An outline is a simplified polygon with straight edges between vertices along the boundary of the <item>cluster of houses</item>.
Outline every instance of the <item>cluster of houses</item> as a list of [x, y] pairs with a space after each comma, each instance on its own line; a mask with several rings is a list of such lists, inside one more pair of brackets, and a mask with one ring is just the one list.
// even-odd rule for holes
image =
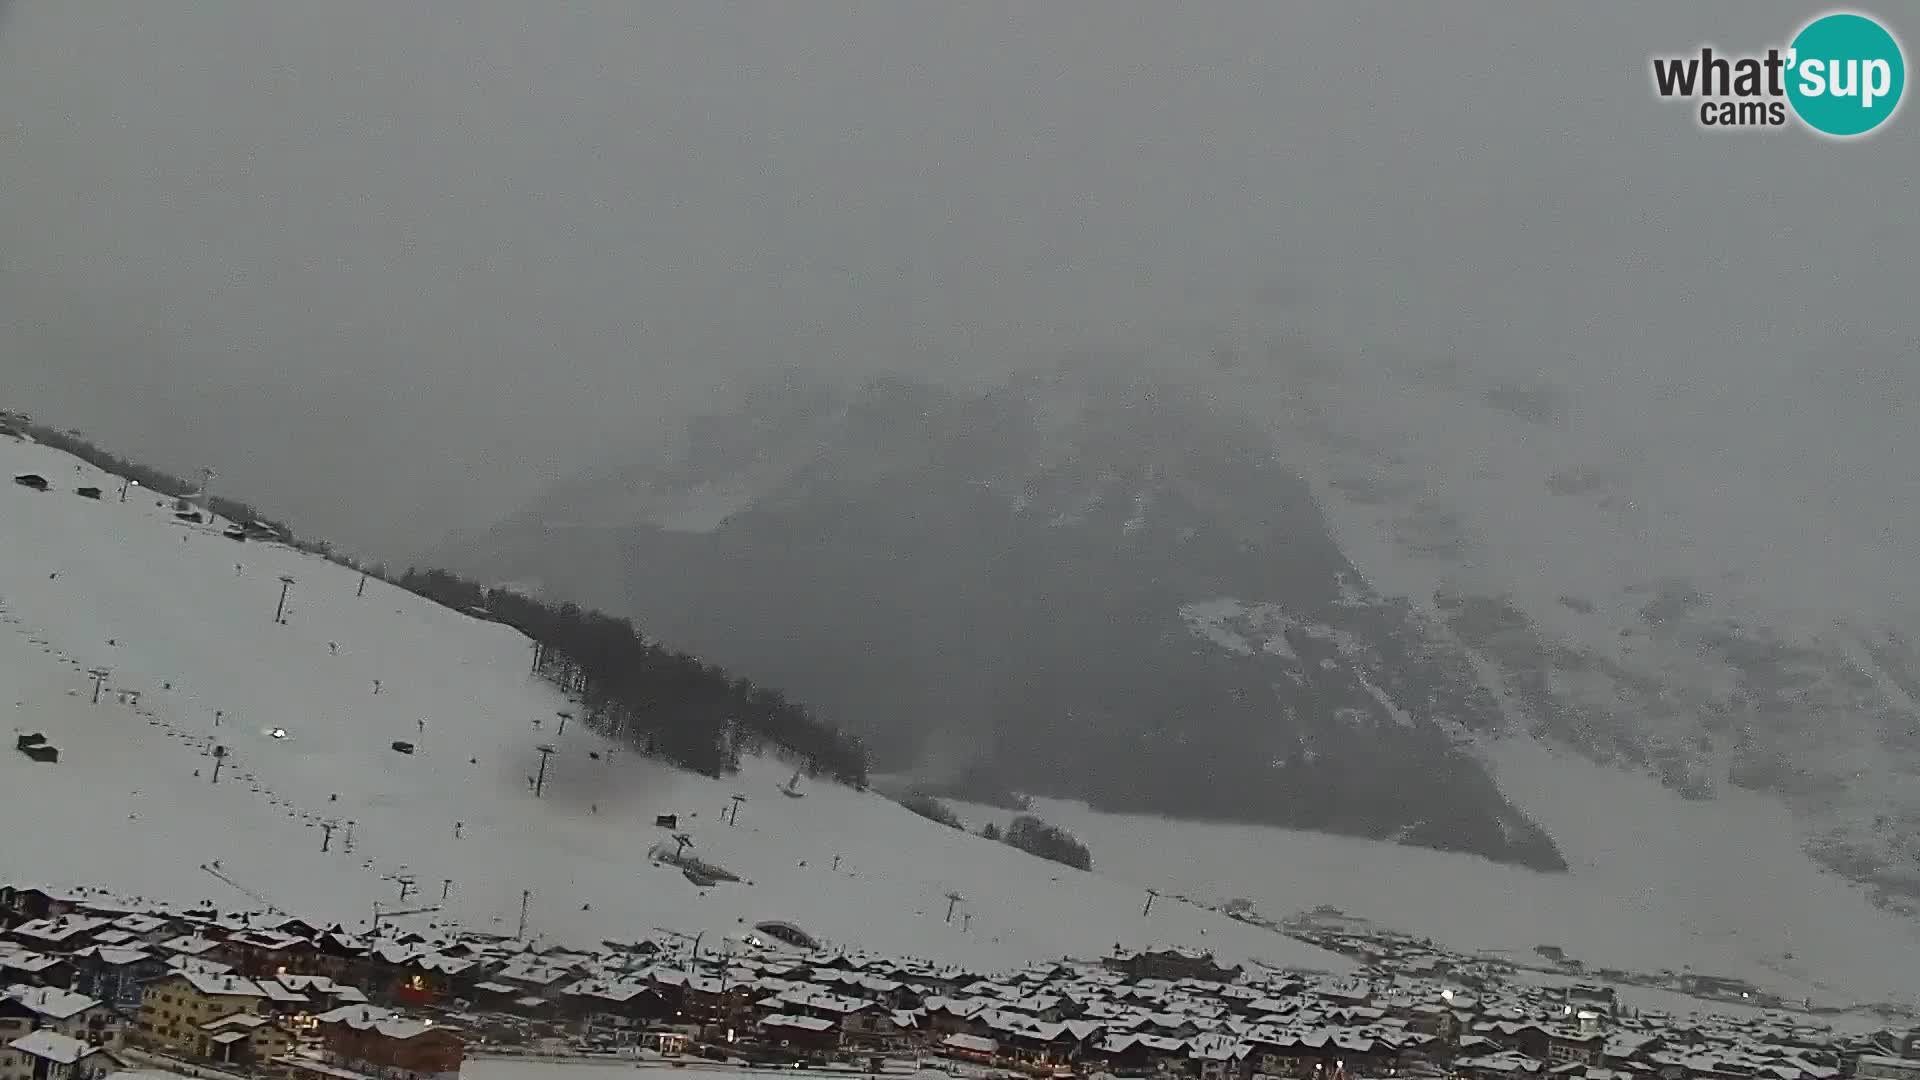
[[353, 1080], [360, 1077], [457, 1078], [467, 1043], [459, 1031], [376, 1004], [375, 995], [392, 1000], [413, 975], [413, 967], [381, 953], [400, 944], [356, 940], [337, 927], [317, 928], [292, 918], [248, 916], [203, 910], [172, 911], [121, 902], [103, 894], [0, 885], [0, 1080], [96, 1080], [146, 1057], [246, 1070], [252, 1074]]
[[1200, 1080], [1414, 1076], [1507, 1080], [1920, 1080], [1920, 1036], [1845, 1037], [1795, 1014], [1754, 1011], [1751, 1019], [1663, 1015], [1622, 1008], [1610, 987], [1532, 984], [1471, 960], [1377, 959], [1344, 976], [1223, 967], [1207, 954], [1171, 949], [1044, 964], [998, 976], [916, 961], [798, 947], [745, 932], [712, 945], [608, 942], [586, 951], [463, 932], [384, 925], [362, 934], [287, 917], [157, 910], [96, 895], [0, 886], [0, 1080], [91, 1080], [118, 1067], [128, 1050], [288, 1077], [398, 1077], [454, 1080], [469, 1048], [703, 1055], [765, 1063], [918, 1057], [955, 1059], [1025, 1075], [1185, 1076]]

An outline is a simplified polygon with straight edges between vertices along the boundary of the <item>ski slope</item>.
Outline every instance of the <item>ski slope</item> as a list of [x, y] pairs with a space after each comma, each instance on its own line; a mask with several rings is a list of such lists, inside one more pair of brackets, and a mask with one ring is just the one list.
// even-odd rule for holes
[[[1189, 906], [1158, 905], [1144, 918], [1139, 887], [1068, 870], [923, 820], [876, 795], [802, 780], [802, 799], [779, 794], [790, 767], [752, 759], [738, 776], [714, 781], [609, 748], [577, 724], [556, 735], [555, 716], [568, 702], [530, 674], [531, 643], [516, 631], [449, 611], [374, 579], [358, 597], [358, 573], [276, 545], [231, 542], [214, 526], [184, 526], [144, 490], [119, 503], [120, 482], [47, 447], [0, 438], [0, 469], [44, 474], [51, 492], [0, 484], [0, 673], [15, 733], [42, 731], [61, 754], [57, 765], [0, 752], [0, 881], [104, 888], [129, 896], [252, 908], [242, 889], [307, 920], [364, 925], [379, 902], [389, 910], [433, 904], [472, 929], [514, 933], [527, 895], [528, 934], [564, 943], [645, 937], [658, 928], [713, 937], [771, 919], [790, 920], [824, 941], [984, 969], [1151, 944], [1209, 947], [1225, 958], [1344, 971], [1344, 959]], [[646, 856], [668, 833], [653, 821], [674, 812], [698, 856], [746, 879], [703, 889]], [[542, 799], [528, 790], [542, 742], [554, 746]], [[274, 622], [282, 575], [291, 576], [285, 624]], [[721, 822], [732, 795], [746, 796], [735, 827]], [[97, 503], [71, 493], [82, 484], [105, 489]], [[216, 784], [211, 746], [229, 748]], [[95, 705], [92, 668], [109, 671]], [[418, 744], [411, 756], [390, 749], [396, 739]], [[965, 897], [946, 922], [947, 892]], [[201, 869], [215, 861], [232, 885]], [[401, 877], [416, 886], [401, 905]]]

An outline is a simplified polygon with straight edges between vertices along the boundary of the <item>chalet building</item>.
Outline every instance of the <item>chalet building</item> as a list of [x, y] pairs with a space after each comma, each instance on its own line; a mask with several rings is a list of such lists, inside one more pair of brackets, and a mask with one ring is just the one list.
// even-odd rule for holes
[[1251, 1074], [1252, 1046], [1229, 1038], [1190, 1041], [1187, 1066], [1189, 1072], [1200, 1080], [1234, 1080]]
[[113, 920], [111, 924], [113, 929], [131, 935], [133, 940], [119, 944], [155, 945], [185, 930], [185, 924], [176, 919], [144, 913], [129, 913]]
[[310, 941], [318, 937], [324, 932], [322, 928], [298, 917], [282, 915], [277, 915], [268, 919], [253, 922], [253, 929], [287, 935]]
[[939, 1039], [952, 1034], [970, 1033], [974, 1026], [972, 1022], [974, 1017], [986, 1008], [986, 1004], [978, 999], [960, 999], [940, 997], [927, 998], [925, 1013], [928, 1030]]
[[89, 995], [128, 1012], [136, 1012], [141, 1004], [144, 985], [167, 974], [167, 963], [158, 956], [143, 949], [94, 945], [78, 951], [71, 956], [73, 975], [69, 986], [77, 992]]
[[1547, 1029], [1536, 1023], [1516, 1021], [1496, 1020], [1477, 1023], [1471, 1029], [1472, 1034], [1486, 1038], [1499, 1048], [1519, 1053], [1536, 1061], [1547, 1062], [1552, 1038]]
[[694, 1018], [703, 1018], [717, 1021], [729, 1019], [752, 1008], [754, 998], [754, 987], [751, 982], [697, 975], [686, 976], [683, 990], [681, 1011]]
[[[0, 995], [0, 1045], [4, 1045], [37, 1029], [40, 1021], [39, 1014], [18, 999]], [[0, 1080], [12, 1080], [4, 1070], [0, 1070]]]
[[1012, 1061], [1043, 1066], [1063, 1065], [1078, 1059], [1082, 1050], [1081, 1043], [1062, 1022], [1035, 1022], [995, 1030], [994, 1038], [1000, 1045], [1002, 1054]]
[[1103, 1064], [1111, 1072], [1122, 1074], [1156, 1073], [1180, 1068], [1185, 1059], [1187, 1047], [1184, 1041], [1149, 1035], [1110, 1034], [1088, 1050], [1088, 1058]]
[[74, 963], [66, 956], [44, 954], [23, 948], [0, 948], [0, 980], [10, 985], [19, 984], [71, 987], [74, 977]]
[[[488, 980], [474, 984], [467, 999], [477, 1010], [495, 1012], [512, 1012], [513, 1003], [523, 996], [523, 988]], [[649, 989], [659, 996], [659, 990], [649, 983]]]
[[335, 929], [323, 932], [312, 939], [315, 951], [312, 961], [314, 974], [324, 975], [337, 982], [360, 986], [372, 985], [369, 976], [369, 950], [364, 941]]
[[644, 982], [582, 980], [565, 988], [561, 997], [561, 1005], [568, 1015], [578, 1018], [591, 1028], [614, 1028], [635, 1029], [672, 1015], [673, 1010], [652, 986]]
[[828, 970], [813, 975], [813, 981], [833, 988], [836, 992], [876, 1003], [890, 1010], [909, 1010], [919, 1008], [926, 996], [917, 988], [900, 980], [859, 972]]
[[259, 985], [248, 979], [231, 975], [213, 975], [189, 971], [176, 971], [144, 987], [137, 1027], [139, 1039], [151, 1045], [191, 1050], [195, 1045], [201, 1025], [240, 1013], [261, 1013], [265, 1007], [268, 995]]
[[435, 951], [412, 956], [400, 966], [391, 993], [392, 1001], [411, 1005], [432, 1005], [448, 998], [464, 997], [477, 982], [481, 969], [475, 960], [451, 957]]
[[[486, 981], [516, 987], [523, 996], [552, 1000], [558, 998], [566, 986], [571, 985], [586, 973], [568, 964], [550, 964], [537, 957], [518, 959], [492, 974]], [[683, 973], [661, 970], [662, 978], [678, 975], [682, 987], [692, 979]]]
[[49, 1030], [42, 1029], [10, 1041], [0, 1051], [0, 1076], [22, 1080], [98, 1080], [121, 1070], [123, 1063], [106, 1048]]
[[81, 898], [33, 887], [0, 886], [0, 911], [4, 911], [12, 920], [23, 921], [56, 918], [79, 910]]
[[370, 1076], [400, 1080], [458, 1080], [465, 1051], [464, 1038], [452, 1028], [429, 1021], [398, 1018], [386, 1010], [368, 1006], [350, 1006], [319, 1016], [319, 1030], [324, 1045], [323, 1056], [328, 1063]]
[[1543, 1062], [1514, 1051], [1496, 1049], [1488, 1053], [1456, 1058], [1452, 1066], [1452, 1073], [1468, 1080], [1544, 1080], [1545, 1066]]
[[32, 1027], [37, 1030], [50, 1030], [96, 1045], [118, 1045], [122, 1034], [119, 1016], [105, 1003], [95, 998], [54, 987], [32, 987], [15, 985], [6, 991], [5, 998], [22, 1006], [31, 1014]]
[[1231, 983], [1241, 975], [1241, 967], [1224, 968], [1217, 964], [1212, 953], [1172, 948], [1160, 950], [1148, 950], [1109, 958], [1103, 962], [1106, 967], [1135, 979], [1162, 979], [1170, 981], [1193, 979], [1211, 983]]
[[831, 1020], [815, 1016], [774, 1013], [760, 1019], [759, 1026], [763, 1037], [770, 1044], [800, 1055], [825, 1059], [840, 1048], [842, 1035], [840, 1028]]
[[295, 1036], [282, 1021], [255, 1013], [240, 1012], [200, 1025], [194, 1037], [193, 1053], [200, 1058], [217, 1064], [245, 1068], [254, 1068], [288, 1053], [294, 1046]]
[[220, 942], [197, 934], [181, 934], [161, 941], [154, 949], [162, 956], [174, 960], [181, 958], [199, 959], [217, 962], [217, 951], [220, 947]]
[[318, 974], [318, 950], [311, 940], [275, 930], [246, 930], [230, 935], [211, 952], [212, 957], [230, 965], [238, 975], [254, 978], [284, 974]]
[[1431, 1036], [1443, 1042], [1450, 1042], [1457, 1037], [1459, 1030], [1459, 1021], [1453, 1010], [1445, 1004], [1423, 1003], [1404, 1010], [1400, 1015], [1408, 1030]]
[[9, 932], [11, 937], [29, 948], [45, 952], [68, 952], [92, 943], [96, 933], [111, 928], [108, 920], [88, 916], [68, 914], [49, 918], [31, 920], [15, 927]]
[[925, 1033], [919, 1012], [910, 1010], [896, 1010], [885, 1013], [876, 1023], [875, 1039], [879, 1048], [895, 1053], [904, 1052], [923, 1044]]
[[359, 988], [337, 982], [328, 976], [287, 974], [261, 981], [263, 988], [280, 990], [297, 995], [305, 1002], [305, 1008], [293, 1010], [292, 1015], [295, 1020], [304, 1022], [312, 1016], [347, 1005], [368, 1004], [368, 996]]
[[943, 1056], [981, 1064], [990, 1064], [1000, 1056], [1000, 1045], [993, 1038], [962, 1033], [945, 1036], [937, 1045], [938, 1052]]
[[1546, 1059], [1551, 1066], [1571, 1062], [1594, 1066], [1602, 1065], [1606, 1041], [1605, 1036], [1596, 1030], [1589, 1031], [1557, 1025], [1547, 1029], [1548, 1039]]

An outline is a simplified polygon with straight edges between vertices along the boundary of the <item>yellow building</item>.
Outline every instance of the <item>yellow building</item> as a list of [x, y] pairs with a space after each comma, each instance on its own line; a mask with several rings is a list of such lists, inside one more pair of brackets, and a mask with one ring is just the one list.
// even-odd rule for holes
[[139, 1038], [150, 1045], [192, 1052], [201, 1050], [202, 1026], [239, 1014], [249, 1014], [261, 1012], [269, 996], [256, 982], [239, 976], [207, 974], [193, 971], [175, 971], [144, 987], [138, 1025]]

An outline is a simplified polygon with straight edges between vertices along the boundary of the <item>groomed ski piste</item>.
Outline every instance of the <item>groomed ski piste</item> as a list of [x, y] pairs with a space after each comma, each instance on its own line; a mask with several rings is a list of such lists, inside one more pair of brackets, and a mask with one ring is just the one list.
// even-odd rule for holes
[[[801, 779], [798, 799], [781, 794], [792, 766], [749, 758], [738, 775], [710, 780], [611, 746], [577, 722], [558, 732], [564, 697], [530, 674], [532, 643], [515, 630], [449, 610], [380, 581], [334, 563], [275, 544], [227, 540], [221, 523], [185, 524], [153, 493], [136, 487], [120, 502], [121, 481], [46, 446], [0, 437], [0, 680], [14, 735], [42, 733], [59, 761], [36, 762], [9, 744], [0, 756], [0, 882], [109, 890], [119, 897], [238, 910], [274, 909], [313, 921], [364, 929], [376, 915], [439, 907], [403, 918], [513, 935], [525, 904], [527, 937], [565, 945], [703, 932], [710, 943], [771, 919], [793, 923], [823, 943], [988, 970], [1151, 945], [1208, 948], [1224, 958], [1339, 972], [1352, 966], [1340, 957], [1190, 905], [1159, 903], [1145, 916], [1141, 887], [1067, 869], [927, 821], [872, 793]], [[673, 813], [695, 856], [743, 879], [702, 888], [648, 854], [673, 836], [654, 821]], [[554, 748], [539, 798], [529, 789], [543, 743]], [[25, 472], [47, 478], [45, 493], [11, 482]], [[745, 796], [733, 826], [722, 820], [735, 795]], [[74, 494], [82, 486], [102, 488], [98, 501]]]

